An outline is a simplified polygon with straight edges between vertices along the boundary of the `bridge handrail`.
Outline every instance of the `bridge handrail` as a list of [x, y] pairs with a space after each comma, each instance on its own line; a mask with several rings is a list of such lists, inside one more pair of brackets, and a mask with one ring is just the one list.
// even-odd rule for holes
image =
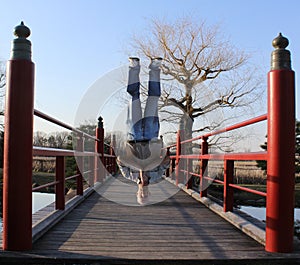
[[176, 159], [176, 157], [182, 158], [185, 159], [197, 159], [216, 160], [237, 160], [241, 161], [258, 160], [267, 160], [267, 152], [263, 151], [262, 152], [232, 153], [226, 153], [206, 154], [202, 155], [200, 154], [180, 155], [179, 156], [173, 155], [170, 156], [171, 159]]
[[181, 145], [182, 144], [205, 138], [219, 134], [237, 129], [251, 125], [262, 121], [267, 120], [267, 114], [263, 114], [254, 118], [246, 120], [224, 128], [201, 135], [184, 141], [181, 141]]
[[[97, 156], [101, 156], [103, 155], [96, 152], [86, 151], [81, 151], [66, 149], [53, 148], [49, 147], [45, 147], [33, 146], [33, 155], [36, 156], [81, 156], [93, 156], [93, 157]], [[104, 154], [103, 153], [104, 157], [110, 158], [114, 158], [116, 156], [108, 154]]]
[[[205, 186], [205, 181], [211, 181], [220, 184], [224, 186], [224, 194], [223, 207], [225, 212], [233, 210], [233, 189], [237, 189], [262, 196], [266, 197], [266, 192], [258, 191], [254, 189], [243, 187], [233, 183], [233, 177], [234, 165], [233, 161], [267, 160], [268, 156], [268, 152], [254, 152], [232, 153], [208, 153], [208, 138], [215, 135], [238, 129], [250, 125], [267, 120], [268, 116], [269, 115], [265, 114], [232, 125], [227, 127], [185, 140], [181, 141], [180, 136], [181, 132], [178, 130], [177, 139], [177, 143], [166, 147], [165, 148], [169, 149], [176, 146], [176, 154], [170, 155], [171, 162], [170, 163], [171, 171], [175, 173], [176, 183], [179, 184], [179, 177], [184, 182], [186, 181], [187, 188], [192, 188], [192, 182], [190, 179], [192, 176], [200, 178], [200, 197], [207, 197], [207, 188], [201, 188]], [[224, 174], [224, 181], [209, 177], [205, 171], [207, 168], [209, 160], [224, 160], [224, 170], [229, 169]], [[188, 143], [202, 139], [201, 149], [200, 153], [186, 154], [181, 154], [181, 146]], [[191, 170], [192, 167], [188, 160], [197, 160], [201, 161], [200, 175]], [[179, 176], [184, 173], [185, 177]], [[166, 174], [170, 177], [170, 172]], [[182, 161], [188, 161], [183, 163]]]
[[99, 139], [80, 130], [79, 129], [72, 126], [46, 114], [36, 109], [34, 109], [34, 115], [48, 121], [52, 123], [60, 126], [66, 129], [77, 133], [84, 136], [85, 137], [92, 139], [96, 141], [99, 141]]
[[[32, 151], [32, 156], [41, 156], [56, 157], [56, 164], [60, 163], [60, 166], [56, 166], [56, 180], [33, 188], [32, 191], [37, 191], [52, 186], [58, 187], [60, 184], [63, 188], [59, 189], [61, 192], [55, 190], [56, 198], [56, 209], [63, 210], [65, 206], [64, 195], [64, 185], [65, 181], [71, 179], [77, 178], [77, 195], [83, 195], [83, 176], [89, 173], [89, 185], [93, 185], [95, 181], [100, 181], [100, 174], [105, 174], [105, 170], [107, 170], [111, 173], [113, 173], [115, 169], [115, 162], [114, 164], [115, 157], [111, 151], [111, 154], [104, 154], [104, 131], [101, 125], [96, 128], [96, 137], [88, 134], [74, 127], [36, 109], [34, 109], [34, 115], [47, 121], [78, 134], [77, 144], [79, 145], [76, 150], [64, 149], [49, 147], [33, 146]], [[83, 166], [77, 166], [77, 174], [67, 177], [65, 175], [64, 158], [71, 156], [78, 158], [77, 164], [83, 164], [82, 157], [89, 157], [89, 165], [93, 168], [90, 170], [84, 171]], [[88, 138], [95, 141], [95, 152], [84, 150], [84, 143], [81, 138]], [[103, 169], [97, 160], [101, 159], [104, 167]], [[92, 179], [91, 175], [96, 175]], [[95, 161], [98, 162], [95, 166]], [[97, 156], [99, 159], [95, 160]]]

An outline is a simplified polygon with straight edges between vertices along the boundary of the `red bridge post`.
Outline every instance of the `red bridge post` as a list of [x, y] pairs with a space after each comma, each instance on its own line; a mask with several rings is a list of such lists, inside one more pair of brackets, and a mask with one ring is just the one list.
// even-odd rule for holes
[[98, 168], [96, 172], [96, 182], [100, 182], [104, 179], [105, 171], [105, 167], [104, 148], [104, 136], [103, 119], [104, 118], [100, 117], [98, 119], [98, 124], [96, 130], [96, 138], [99, 140], [95, 142], [95, 151], [101, 156], [96, 158], [97, 163], [95, 164], [97, 165], [96, 167]]
[[[113, 134], [111, 137], [110, 153], [110, 155], [115, 156], [114, 148], [116, 147], [116, 135]], [[114, 174], [116, 173], [116, 160], [113, 156], [111, 159], [111, 172], [109, 173]]]
[[12, 41], [11, 57], [7, 65], [7, 72], [5, 122], [4, 149], [4, 161], [3, 180], [4, 184], [3, 191], [3, 250], [28, 250], [32, 248], [32, 157], [34, 94], [34, 64], [31, 60], [31, 42], [26, 39], [30, 34], [30, 30], [22, 21], [20, 26], [15, 27], [14, 34], [18, 37]]
[[181, 130], [178, 130], [177, 134], [176, 143], [176, 152], [175, 169], [175, 173], [176, 185], [178, 186], [180, 179], [179, 181], [181, 174], [181, 165], [180, 161], [181, 149]]
[[[76, 179], [77, 195], [83, 196], [83, 181], [84, 175], [83, 177], [84, 167], [84, 158], [81, 153], [77, 158], [77, 174], [78, 174]], [[82, 133], [78, 133], [76, 136], [77, 138], [76, 147], [76, 151], [81, 152], [79, 153], [84, 152], [84, 138]]]
[[58, 181], [58, 184], [56, 184], [55, 192], [56, 198], [55, 200], [56, 204], [56, 209], [63, 210], [65, 209], [65, 158], [62, 156], [57, 156], [56, 159], [56, 181]]
[[294, 205], [295, 156], [295, 94], [294, 73], [291, 68], [290, 56], [290, 52], [285, 49], [288, 45], [288, 40], [280, 34], [273, 41], [273, 45], [275, 49], [272, 53], [271, 70], [268, 75], [268, 145], [267, 180], [267, 199], [266, 222], [266, 244], [265, 249], [270, 252], [293, 252], [293, 246]]
[[[207, 172], [206, 172], [208, 164], [208, 159], [203, 159], [202, 157], [200, 164], [201, 168], [200, 166], [200, 197], [207, 197], [207, 179], [204, 178], [207, 176]], [[208, 146], [207, 137], [203, 137], [202, 139], [201, 150], [201, 155], [205, 155], [208, 154]]]
[[229, 211], [233, 211], [233, 205], [234, 199], [233, 188], [229, 186], [231, 185], [229, 184], [233, 184], [234, 174], [234, 161], [232, 160], [224, 160], [224, 186], [223, 197], [224, 195], [223, 202], [223, 211], [225, 212]]
[[[165, 174], [166, 177], [169, 178], [171, 174], [171, 169], [172, 171], [171, 167], [172, 169], [172, 160], [170, 160], [169, 165], [170, 166], [166, 169]], [[170, 148], [167, 148], [166, 155], [168, 158], [170, 155]]]

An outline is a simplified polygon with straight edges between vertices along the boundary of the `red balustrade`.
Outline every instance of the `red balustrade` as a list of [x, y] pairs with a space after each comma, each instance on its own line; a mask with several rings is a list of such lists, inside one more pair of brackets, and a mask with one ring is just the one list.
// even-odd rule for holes
[[[272, 42], [275, 49], [272, 53], [272, 63], [271, 70], [268, 75], [268, 113], [233, 125], [219, 130], [215, 131], [191, 139], [180, 141], [180, 130], [177, 134], [177, 139], [176, 143], [165, 148], [169, 150], [176, 148], [176, 154], [171, 156], [170, 172], [173, 172], [175, 166], [175, 177], [177, 186], [183, 179], [181, 174], [200, 178], [200, 196], [203, 197], [207, 196], [207, 181], [215, 182], [224, 186], [223, 195], [223, 211], [233, 211], [233, 197], [234, 189], [241, 190], [265, 197], [267, 198], [266, 209], [266, 239], [265, 250], [272, 252], [293, 252], [293, 244], [294, 208], [295, 148], [295, 80], [294, 73], [291, 68], [290, 57], [289, 51], [285, 49], [288, 44], [288, 40], [280, 35]], [[213, 154], [208, 153], [208, 142], [209, 137], [257, 123], [267, 120], [268, 126], [268, 148], [267, 152], [260, 152]], [[262, 192], [237, 185], [233, 183], [234, 177], [234, 161], [241, 160], [267, 160], [267, 192]], [[224, 181], [214, 179], [207, 175], [208, 160], [224, 160]], [[182, 145], [196, 141], [202, 139], [201, 150], [200, 154], [181, 154]], [[194, 172], [190, 172], [190, 168], [182, 168], [189, 163], [183, 163], [183, 161], [190, 161], [195, 160], [200, 162], [200, 174]], [[185, 181], [187, 188], [190, 188], [190, 181]]]
[[[178, 177], [180, 173], [178, 172], [186, 172], [188, 171], [179, 166], [184, 164], [179, 161], [184, 159], [189, 160], [199, 160], [200, 166], [200, 174], [193, 172], [187, 172], [189, 174], [200, 178], [200, 197], [207, 197], [207, 181], [212, 181], [220, 184], [224, 184], [224, 210], [228, 211], [232, 210], [233, 204], [232, 188], [234, 188], [265, 196], [265, 193], [260, 192], [233, 184], [233, 173], [234, 165], [233, 161], [267, 160], [267, 152], [259, 152], [237, 153], [208, 153], [208, 138], [211, 136], [223, 133], [232, 130], [241, 128], [253, 124], [263, 121], [267, 119], [267, 115], [261, 115], [261, 116], [247, 120], [219, 130], [207, 134], [183, 141], [180, 141], [180, 137], [177, 138], [176, 151], [176, 155], [171, 156], [171, 160], [176, 160], [175, 168], [176, 174], [175, 173], [176, 183], [180, 183]], [[224, 160], [224, 181], [211, 178], [207, 174], [208, 160]], [[182, 145], [202, 138], [201, 151], [199, 154], [194, 154], [182, 155], [177, 151], [177, 147], [180, 151]], [[174, 166], [171, 162], [171, 171], [173, 171]], [[174, 148], [174, 145], [166, 147], [169, 148]]]
[[[47, 187], [54, 186], [56, 195], [55, 204], [55, 208], [59, 210], [65, 210], [65, 181], [76, 178], [77, 188], [77, 195], [83, 195], [84, 176], [87, 176], [88, 183], [91, 187], [96, 182], [105, 179], [106, 170], [110, 168], [111, 173], [115, 158], [114, 154], [104, 154], [104, 135], [103, 124], [96, 128], [96, 136], [92, 136], [54, 118], [38, 110], [34, 110], [33, 105], [34, 86], [33, 82], [34, 78], [34, 65], [31, 61], [31, 43], [26, 38], [31, 34], [29, 30], [23, 23], [15, 28], [15, 34], [18, 38], [13, 41], [11, 60], [8, 61], [6, 96], [7, 100], [5, 114], [4, 164], [3, 177], [4, 181], [3, 196], [3, 250], [30, 250], [32, 247], [32, 191], [37, 191]], [[53, 148], [37, 147], [32, 147], [33, 133], [33, 119], [34, 115], [45, 120], [71, 131], [77, 137], [76, 146], [76, 150], [57, 149]], [[38, 156], [55, 157], [56, 163], [55, 181], [33, 188], [32, 187], [32, 166], [33, 156]], [[77, 159], [78, 172], [73, 176], [65, 178], [65, 157], [74, 155]], [[88, 138], [95, 141], [95, 152], [87, 152], [84, 148], [84, 139]], [[84, 157], [89, 158], [89, 170], [84, 170]]]

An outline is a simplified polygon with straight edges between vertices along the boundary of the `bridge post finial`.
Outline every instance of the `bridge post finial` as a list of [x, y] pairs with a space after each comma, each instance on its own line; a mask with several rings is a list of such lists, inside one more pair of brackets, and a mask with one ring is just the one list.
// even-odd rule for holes
[[282, 35], [282, 33], [278, 33], [280, 34], [272, 41], [272, 44], [275, 49], [272, 53], [271, 58], [271, 70], [277, 70], [284, 69], [291, 70], [291, 60], [290, 51], [285, 49], [289, 44], [289, 42], [287, 38]]
[[100, 116], [99, 115], [98, 122], [98, 128], [103, 128], [103, 118]]
[[11, 50], [11, 55], [10, 59], [13, 60], [18, 60], [22, 59], [26, 60], [31, 61], [31, 42], [27, 39], [30, 35], [30, 29], [26, 26], [25, 26], [23, 20], [19, 25], [14, 28], [14, 34], [17, 38], [12, 41]]

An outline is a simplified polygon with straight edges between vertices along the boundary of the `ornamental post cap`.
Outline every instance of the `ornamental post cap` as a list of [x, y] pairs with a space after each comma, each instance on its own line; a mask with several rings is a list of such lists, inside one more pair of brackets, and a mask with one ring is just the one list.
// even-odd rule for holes
[[285, 49], [289, 44], [289, 42], [287, 38], [283, 36], [280, 32], [279, 34], [272, 42], [273, 47], [276, 48], [272, 51], [271, 60], [271, 70], [281, 70], [283, 69], [287, 70], [291, 70], [291, 60], [290, 51], [286, 49]]
[[98, 128], [103, 128], [103, 118], [100, 116], [99, 115], [98, 122]]
[[289, 42], [287, 38], [283, 36], [282, 37], [282, 33], [279, 33], [279, 34], [272, 42], [273, 47], [276, 49], [285, 49], [289, 44]]
[[31, 42], [27, 39], [30, 35], [30, 29], [26, 26], [25, 26], [23, 20], [19, 25], [14, 28], [14, 35], [18, 38], [16, 38], [12, 41], [11, 50], [11, 60], [26, 60], [31, 61]]
[[21, 21], [21, 24], [15, 27], [14, 30], [14, 35], [19, 38], [27, 38], [29, 37], [31, 32], [30, 33], [30, 29], [26, 26], [25, 26], [23, 21]]

